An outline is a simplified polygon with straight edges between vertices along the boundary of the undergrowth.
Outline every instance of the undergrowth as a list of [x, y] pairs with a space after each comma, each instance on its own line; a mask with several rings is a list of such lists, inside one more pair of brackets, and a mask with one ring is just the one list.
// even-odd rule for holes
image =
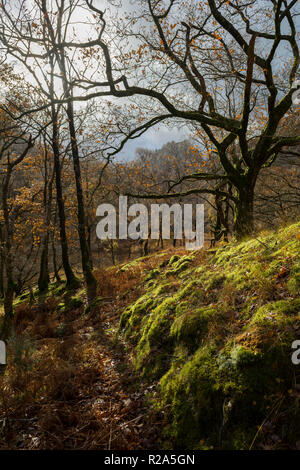
[[[147, 438], [149, 431], [138, 432], [142, 425], [143, 389], [136, 394], [136, 380], [131, 366], [129, 354], [122, 344], [116, 346], [114, 335], [119, 319], [118, 312], [123, 309], [127, 302], [136, 299], [140, 292], [139, 286], [145, 269], [152, 269], [152, 259], [143, 259], [135, 265], [129, 263], [128, 269], [120, 271], [120, 267], [95, 271], [98, 287], [97, 298], [88, 307], [85, 288], [80, 285], [70, 291], [63, 283], [50, 285], [48, 291], [41, 293], [36, 289], [33, 294], [25, 293], [15, 300], [13, 328], [7, 344], [7, 367], [0, 377], [0, 449], [111, 449], [129, 450], [145, 447], [142, 437]], [[155, 439], [155, 425], [150, 431]], [[128, 398], [134, 392], [134, 401]]]

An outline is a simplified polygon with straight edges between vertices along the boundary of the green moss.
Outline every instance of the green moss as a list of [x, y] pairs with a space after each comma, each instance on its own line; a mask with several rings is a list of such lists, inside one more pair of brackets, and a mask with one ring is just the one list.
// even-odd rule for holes
[[178, 292], [176, 296], [178, 300], [181, 300], [191, 296], [198, 299], [204, 299], [205, 293], [204, 289], [203, 288], [203, 283], [201, 280], [197, 279], [193, 279], [192, 281], [188, 281]]
[[175, 255], [170, 259], [169, 264], [170, 267], [166, 273], [169, 276], [173, 275], [177, 275], [188, 269], [190, 267], [190, 263], [194, 260], [195, 256], [191, 255], [185, 255], [181, 257], [179, 257]]
[[290, 277], [287, 283], [287, 287], [290, 293], [294, 295], [300, 295], [300, 262], [298, 261], [293, 267], [290, 273]]
[[66, 310], [66, 306], [64, 302], [61, 302], [57, 304], [56, 309], [58, 311], [61, 313], [64, 313]]
[[70, 310], [79, 308], [84, 304], [83, 299], [79, 296], [79, 292], [76, 296], [72, 296], [70, 297], [66, 292], [63, 297], [63, 301], [59, 302], [56, 307], [56, 310], [60, 312], [60, 313], [64, 313]]
[[[154, 378], [159, 380], [159, 394], [155, 396], [154, 406], [164, 410], [168, 425], [163, 434], [165, 448], [196, 449], [205, 448], [248, 449], [257, 433], [258, 428], [272, 409], [277, 409], [278, 397], [288, 397], [288, 405], [283, 414], [292, 421], [299, 418], [299, 408], [289, 392], [294, 383], [295, 370], [291, 360], [291, 343], [296, 339], [300, 324], [300, 304], [299, 287], [300, 269], [299, 260], [300, 244], [299, 235], [300, 223], [274, 233], [266, 233], [238, 244], [232, 243], [218, 249], [197, 266], [197, 254], [181, 256], [174, 255], [146, 284], [144, 294], [133, 304], [128, 306], [122, 314], [120, 331], [135, 345], [135, 364], [140, 374], [150, 381]], [[275, 431], [282, 436], [287, 435], [292, 443], [300, 439], [300, 429], [292, 425]], [[279, 275], [284, 267], [284, 276]]]
[[146, 256], [135, 259], [132, 261], [121, 266], [119, 270], [121, 272], [125, 272], [131, 269], [132, 268], [137, 266], [142, 262], [150, 258], [150, 254], [149, 256]]
[[59, 296], [66, 292], [66, 287], [65, 283], [56, 284], [56, 282], [50, 289], [51, 295], [55, 296]]
[[170, 259], [168, 264], [171, 265], [172, 265], [177, 262], [180, 258], [181, 257], [177, 255], [173, 255]]
[[299, 315], [298, 316], [300, 320], [300, 299], [292, 299], [290, 300], [282, 300], [265, 304], [263, 307], [259, 308], [255, 315], [253, 317], [250, 324], [270, 325], [270, 323], [277, 324], [277, 325], [281, 324], [282, 325], [288, 322], [295, 322], [295, 315]]
[[67, 306], [69, 309], [73, 309], [81, 307], [83, 305], [83, 301], [80, 297], [74, 296], [73, 296], [68, 300], [67, 305]]
[[220, 426], [220, 411], [221, 401], [219, 395], [212, 378], [215, 374], [215, 363], [213, 360], [212, 351], [208, 348], [201, 348], [179, 369], [172, 366], [168, 372], [160, 381], [160, 387], [162, 399], [161, 404], [162, 407], [171, 406], [172, 410], [172, 421], [167, 431], [168, 438], [173, 441], [174, 448], [184, 446], [190, 449], [196, 448], [196, 443], [203, 439], [207, 439], [207, 431], [213, 426], [218, 434], [218, 426]]
[[181, 342], [189, 346], [189, 349], [192, 350], [196, 349], [199, 345], [201, 339], [207, 334], [208, 330], [208, 325], [211, 320], [216, 316], [217, 310], [203, 307], [191, 312], [189, 311], [176, 318], [171, 328], [171, 335], [175, 337], [176, 341]]
[[158, 269], [154, 269], [152, 270], [145, 276], [144, 281], [147, 282], [156, 278], [160, 275], [160, 271]]
[[28, 292], [26, 293], [25, 293], [19, 296], [18, 299], [19, 300], [21, 301], [28, 300], [30, 296], [30, 293]]
[[98, 305], [103, 301], [103, 297], [99, 296], [97, 297], [88, 305], [87, 306], [84, 311], [84, 314], [86, 314], [90, 312], [90, 310]]
[[[137, 368], [141, 370], [144, 375], [155, 377], [164, 371], [167, 366], [171, 345], [170, 328], [175, 315], [176, 303], [175, 299], [171, 297], [165, 299], [156, 307], [151, 310], [150, 314], [146, 320], [141, 326], [140, 339], [137, 345], [137, 349], [136, 364]], [[159, 354], [156, 353], [163, 345], [163, 348]]]

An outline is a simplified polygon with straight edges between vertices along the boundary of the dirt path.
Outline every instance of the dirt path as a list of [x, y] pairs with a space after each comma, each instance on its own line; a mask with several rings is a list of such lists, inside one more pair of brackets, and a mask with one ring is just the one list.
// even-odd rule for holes
[[[97, 350], [100, 372], [100, 376], [95, 381], [93, 385], [95, 393], [90, 399], [84, 400], [81, 406], [82, 412], [87, 418], [86, 429], [90, 429], [95, 424], [101, 424], [100, 432], [95, 434], [91, 431], [88, 441], [88, 448], [95, 449], [107, 449], [132, 450], [157, 448], [157, 442], [159, 431], [159, 424], [158, 417], [149, 413], [146, 396], [152, 390], [153, 386], [148, 386], [140, 381], [132, 369], [130, 354], [126, 349], [125, 345], [115, 339], [114, 330], [118, 324], [115, 320], [112, 324], [108, 319], [103, 325], [106, 332], [89, 327], [80, 333], [91, 337], [96, 336]], [[77, 446], [74, 440], [73, 448]], [[87, 339], [86, 344], [91, 340]]]

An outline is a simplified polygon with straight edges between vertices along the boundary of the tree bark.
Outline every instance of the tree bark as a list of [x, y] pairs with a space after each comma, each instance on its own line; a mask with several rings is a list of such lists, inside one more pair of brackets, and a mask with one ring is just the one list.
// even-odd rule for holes
[[84, 200], [82, 186], [82, 180], [77, 138], [74, 120], [74, 114], [73, 103], [71, 100], [72, 96], [66, 78], [67, 75], [65, 63], [65, 58], [62, 51], [60, 55], [60, 65], [62, 74], [62, 78], [65, 97], [69, 99], [66, 110], [67, 112], [72, 153], [74, 173], [75, 177], [77, 201], [78, 232], [81, 252], [82, 268], [87, 290], [88, 302], [92, 301], [96, 296], [97, 292], [97, 283], [95, 277], [93, 276], [92, 269], [91, 259], [86, 236], [86, 226]]
[[38, 286], [41, 293], [47, 290], [50, 282], [48, 261], [49, 245], [49, 228], [51, 216], [52, 194], [52, 184], [53, 180], [52, 176], [49, 182], [48, 179], [48, 156], [45, 142], [44, 154], [45, 158], [44, 165], [45, 171], [44, 194], [43, 202], [44, 210], [44, 214], [45, 232], [43, 236], [42, 243], [42, 248], [40, 264], [40, 270], [38, 282]]
[[61, 281], [61, 280], [58, 269], [57, 265], [56, 250], [55, 243], [55, 239], [54, 232], [52, 232], [52, 249], [53, 265], [53, 269], [55, 278], [57, 283], [60, 283]]
[[235, 238], [239, 241], [252, 235], [254, 231], [254, 216], [253, 212], [254, 206], [254, 187], [250, 186], [244, 188], [238, 192], [237, 196], [237, 200], [234, 207], [234, 220], [233, 233]]
[[3, 244], [2, 231], [2, 227], [0, 224], [0, 298], [3, 298], [4, 296], [4, 266], [3, 253], [3, 249], [2, 242]]
[[68, 246], [66, 231], [66, 220], [64, 203], [63, 198], [61, 175], [60, 155], [59, 148], [59, 138], [58, 125], [57, 121], [58, 117], [58, 114], [55, 108], [54, 104], [52, 104], [52, 116], [53, 124], [52, 145], [54, 161], [55, 178], [56, 186], [56, 197], [58, 210], [59, 222], [59, 226], [61, 247], [62, 261], [63, 266], [66, 277], [66, 284], [69, 289], [77, 284], [77, 280], [74, 274], [69, 261]]
[[9, 336], [12, 324], [13, 314], [14, 281], [13, 278], [13, 266], [11, 249], [12, 245], [12, 233], [10, 221], [9, 210], [7, 201], [10, 181], [12, 172], [12, 166], [8, 164], [2, 190], [2, 203], [4, 222], [4, 228], [3, 232], [4, 236], [4, 251], [3, 249], [6, 280], [6, 285], [4, 293], [4, 318], [2, 323], [0, 337], [5, 340]]

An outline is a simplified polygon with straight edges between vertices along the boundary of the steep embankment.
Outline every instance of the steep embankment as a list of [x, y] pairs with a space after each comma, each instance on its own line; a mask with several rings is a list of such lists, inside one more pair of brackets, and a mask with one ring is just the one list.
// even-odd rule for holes
[[69, 291], [62, 285], [52, 285], [47, 293], [25, 294], [15, 301], [14, 331], [7, 344], [8, 362], [4, 375], [0, 376], [0, 449], [145, 449], [174, 448], [199, 449], [300, 448], [300, 392], [299, 379], [300, 365], [292, 365], [292, 342], [300, 337], [300, 223], [273, 234], [267, 234], [240, 244], [232, 243], [212, 251], [185, 252], [181, 250], [169, 251], [139, 259], [127, 264], [95, 272], [98, 282], [98, 298], [87, 308], [85, 288]]
[[[125, 309], [121, 317], [120, 333], [135, 346], [135, 366], [146, 380], [159, 380], [153, 403], [154, 408], [164, 410], [166, 423], [163, 434], [164, 446], [170, 448], [206, 449], [211, 447], [236, 449], [263, 448], [267, 449], [300, 447], [299, 405], [300, 391], [300, 365], [292, 365], [292, 342], [300, 338], [300, 223], [272, 234], [265, 234], [240, 244], [230, 244], [212, 252], [195, 252], [180, 256], [175, 255], [160, 263], [158, 258], [156, 268], [144, 272], [142, 295]], [[136, 266], [135, 262], [122, 268], [126, 272]]]

